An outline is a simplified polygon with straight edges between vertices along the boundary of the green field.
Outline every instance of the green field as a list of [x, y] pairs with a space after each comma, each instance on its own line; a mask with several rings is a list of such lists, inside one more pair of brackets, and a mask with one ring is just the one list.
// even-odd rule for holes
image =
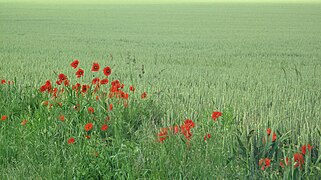
[[[18, 1], [0, 1], [0, 79], [16, 81], [14, 86], [0, 86], [0, 116], [8, 114], [9, 120], [0, 122], [0, 179], [41, 178], [116, 178], [188, 179], [201, 178], [274, 178], [314, 178], [321, 175], [321, 166], [319, 162], [321, 113], [321, 1], [266, 1], [258, 2], [252, 1], [242, 2], [238, 1], [218, 2], [175, 1], [175, 3], [150, 3], [150, 1], [107, 3], [100, 1], [93, 3], [70, 1], [65, 3], [16, 0]], [[133, 107], [130, 111], [133, 116], [143, 121], [143, 125], [134, 132], [136, 138], [121, 141], [120, 134], [109, 135], [115, 138], [110, 148], [103, 148], [92, 141], [70, 148], [66, 141], [72, 130], [62, 131], [60, 125], [44, 125], [53, 120], [49, 118], [65, 111], [71, 120], [76, 114], [70, 113], [68, 109], [49, 111], [39, 105], [46, 97], [37, 91], [46, 80], [51, 79], [54, 83], [58, 73], [64, 73], [75, 83], [74, 70], [68, 65], [76, 58], [88, 72], [93, 62], [97, 61], [103, 66], [110, 66], [113, 72], [109, 80], [119, 79], [125, 86], [134, 85], [139, 93], [146, 91], [149, 98], [143, 106], [146, 116], [140, 117], [141, 109]], [[160, 128], [182, 123], [186, 119], [192, 119], [196, 125], [194, 132], [196, 141], [192, 139], [190, 148], [186, 148], [185, 143], [173, 138], [162, 143], [153, 143]], [[305, 143], [314, 146], [310, 157], [306, 156], [306, 162], [303, 169], [292, 167], [287, 169], [284, 173], [275, 168], [281, 158], [275, 155], [292, 156]], [[279, 146], [272, 143], [273, 148], [278, 147], [272, 155], [265, 150], [257, 154], [260, 148], [254, 148], [264, 135], [268, 126], [277, 133]], [[276, 165], [263, 172], [257, 164], [262, 155], [267, 153]], [[223, 111], [222, 124], [217, 126], [209, 124], [212, 111]], [[21, 130], [20, 119], [29, 118], [30, 125], [28, 131]], [[101, 157], [83, 158], [95, 148], [99, 149]], [[201, 141], [208, 130], [212, 135], [211, 141], [205, 144]], [[147, 120], [157, 115], [158, 123], [150, 124]], [[49, 133], [51, 127], [56, 127], [55, 131], [58, 139]], [[119, 112], [115, 120], [128, 117]], [[91, 82], [92, 76], [87, 76], [83, 81]], [[85, 120], [79, 126], [82, 131]]]

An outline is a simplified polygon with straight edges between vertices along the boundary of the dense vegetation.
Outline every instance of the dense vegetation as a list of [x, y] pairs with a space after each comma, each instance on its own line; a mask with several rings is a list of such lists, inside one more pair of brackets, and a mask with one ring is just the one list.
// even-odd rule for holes
[[[41, 178], [136, 178], [140, 177], [157, 179], [178, 178], [282, 178], [314, 178], [320, 175], [320, 168], [321, 66], [321, 4], [252, 3], [174, 4], [150, 5], [95, 5], [23, 3], [0, 3], [0, 53], [0, 117], [0, 169], [1, 179]], [[78, 84], [91, 86], [84, 92], [72, 87]], [[78, 79], [75, 74], [78, 68], [82, 68], [86, 74]], [[98, 72], [92, 72], [91, 67], [95, 61], [101, 66]], [[91, 81], [96, 77], [109, 80], [107, 84], [95, 82]], [[69, 64], [77, 59], [81, 62], [74, 70]], [[115, 86], [119, 95], [108, 95]], [[110, 75], [102, 70], [107, 66], [112, 69]]]

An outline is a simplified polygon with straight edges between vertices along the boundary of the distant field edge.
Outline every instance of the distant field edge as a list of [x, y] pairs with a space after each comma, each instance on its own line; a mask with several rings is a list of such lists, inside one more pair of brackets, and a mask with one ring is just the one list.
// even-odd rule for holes
[[191, 4], [213, 3], [293, 3], [308, 4], [313, 3], [313, 4], [317, 3], [321, 3], [321, 0], [0, 0], [0, 3], [25, 3], [46, 4], [125, 4], [123, 5], [130, 4], [134, 4], [132, 5], [139, 4], [188, 4], [193, 3]]

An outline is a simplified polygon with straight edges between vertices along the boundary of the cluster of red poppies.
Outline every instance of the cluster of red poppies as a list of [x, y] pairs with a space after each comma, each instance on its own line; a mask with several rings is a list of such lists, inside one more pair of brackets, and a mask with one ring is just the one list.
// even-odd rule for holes
[[[183, 124], [179, 126], [177, 125], [171, 127], [167, 127], [161, 128], [159, 133], [158, 134], [158, 141], [161, 142], [165, 141], [166, 139], [170, 137], [170, 133], [168, 132], [172, 132], [172, 134], [176, 135], [181, 134], [185, 137], [187, 145], [191, 139], [193, 134], [191, 130], [195, 127], [195, 123], [191, 120], [190, 119], [186, 119]], [[218, 111], [214, 111], [212, 114], [212, 118], [215, 122], [221, 115], [222, 117], [222, 113]], [[206, 133], [204, 136], [204, 141], [205, 141], [211, 138], [211, 134], [210, 133]]]
[[[101, 70], [105, 76], [104, 78], [95, 77], [91, 80], [91, 84], [82, 84], [78, 82], [72, 85], [67, 75], [62, 73], [58, 74], [58, 79], [56, 80], [56, 84], [59, 87], [54, 87], [55, 85], [50, 81], [52, 80], [48, 80], [39, 88], [40, 92], [44, 93], [48, 93], [52, 100], [52, 101], [49, 100], [43, 101], [42, 105], [52, 107], [54, 103], [62, 107], [62, 102], [57, 101], [61, 94], [65, 93], [70, 93], [70, 91], [65, 91], [65, 88], [71, 87], [70, 89], [75, 92], [76, 96], [83, 95], [81, 96], [93, 95], [97, 101], [101, 99], [111, 99], [113, 98], [122, 100], [124, 108], [128, 107], [129, 101], [128, 103], [129, 93], [125, 92], [125, 85], [118, 80], [114, 80], [109, 83], [108, 76], [109, 78], [112, 72], [111, 67], [107, 66]], [[74, 60], [70, 65], [73, 69], [77, 69], [75, 73], [76, 78], [82, 78], [85, 74], [85, 70], [79, 67], [80, 63], [78, 60]], [[90, 132], [92, 131], [94, 124], [92, 123], [87, 123], [84, 128], [86, 132], [86, 138], [90, 138]], [[92, 65], [91, 72], [96, 73], [100, 71], [100, 67], [99, 63], [95, 62]], [[100, 129], [105, 132], [108, 128], [108, 124], [103, 124]], [[76, 103], [73, 107], [74, 109], [79, 111], [81, 108], [79, 103]], [[68, 144], [72, 144], [76, 142], [75, 138], [71, 137], [68, 141]], [[88, 107], [88, 113], [93, 114], [95, 110], [93, 107]], [[132, 85], [129, 86], [129, 91], [134, 93], [135, 89], [136, 88]], [[107, 111], [111, 111], [113, 108], [113, 104], [109, 103]], [[147, 93], [143, 92], [140, 97], [143, 99], [147, 97]], [[59, 120], [64, 121], [65, 119], [64, 115], [60, 115], [58, 118]], [[104, 86], [109, 91], [105, 91], [100, 88]]]
[[13, 85], [14, 83], [14, 81], [12, 81], [8, 80], [8, 81], [4, 79], [2, 79], [1, 82], [2, 85], [8, 84], [9, 85]]
[[[309, 144], [308, 144], [301, 146], [301, 152], [298, 152], [293, 155], [294, 168], [300, 167], [301, 170], [303, 166], [303, 165], [305, 162], [305, 156], [307, 153], [307, 148], [310, 154], [311, 152], [313, 147]], [[259, 162], [259, 166], [260, 166], [262, 170], [264, 170], [271, 166], [271, 159], [267, 158], [262, 158]], [[291, 165], [291, 159], [290, 161], [289, 157], [286, 157], [281, 159], [279, 164], [282, 168], [286, 168], [284, 167]], [[275, 132], [274, 132], [272, 136], [271, 141], [275, 143], [277, 139], [277, 136]], [[268, 137], [270, 137], [272, 130], [269, 128], [267, 128], [266, 131]], [[266, 142], [265, 138], [263, 138], [263, 144], [267, 143]]]

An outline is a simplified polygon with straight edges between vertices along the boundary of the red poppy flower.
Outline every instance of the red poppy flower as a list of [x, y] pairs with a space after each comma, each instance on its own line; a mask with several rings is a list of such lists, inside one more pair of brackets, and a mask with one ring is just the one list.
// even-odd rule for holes
[[166, 141], [166, 139], [168, 136], [168, 128], [161, 128], [160, 132], [158, 134], [158, 140], [159, 142], [163, 142], [165, 139]]
[[88, 110], [89, 113], [92, 114], [94, 113], [94, 108], [93, 107], [89, 107]]
[[261, 169], [264, 170], [268, 167], [270, 167], [271, 163], [270, 165], [271, 161], [271, 160], [267, 158], [263, 158], [265, 159], [261, 159], [259, 162], [259, 166], [261, 166]]
[[109, 76], [111, 73], [111, 68], [108, 66], [103, 69], [103, 73], [107, 76]]
[[1, 79], [1, 84], [5, 84], [6, 82], [7, 81], [3, 79], [2, 81]]
[[185, 125], [189, 128], [194, 128], [195, 127], [195, 123], [191, 120], [190, 119], [186, 119], [184, 122]]
[[217, 118], [223, 115], [222, 114], [222, 113], [218, 111], [216, 111], [212, 113], [212, 118], [215, 122]]
[[68, 140], [68, 144], [74, 144], [75, 143], [75, 139], [73, 138], [69, 138]]
[[6, 114], [5, 116], [4, 114], [1, 119], [3, 121], [5, 121], [7, 118]]
[[309, 152], [310, 150], [310, 153], [313, 147], [309, 144], [305, 145], [304, 144], [301, 148], [301, 153], [305, 155], [306, 153], [306, 148], [308, 148]]
[[266, 130], [268, 136], [270, 136], [271, 132], [271, 130], [272, 129], [268, 128]]
[[64, 81], [64, 84], [65, 86], [69, 86], [70, 85], [70, 81], [68, 79]]
[[63, 74], [59, 74], [58, 77], [60, 81], [62, 81], [67, 80], [67, 76]]
[[79, 78], [83, 76], [84, 74], [84, 70], [80, 69], [78, 69], [78, 71], [76, 73], [77, 78]]
[[60, 115], [59, 118], [60, 121], [65, 121], [65, 116], [64, 115]]
[[62, 83], [62, 81], [61, 80], [57, 80], [56, 83], [57, 85], [61, 85]]
[[100, 82], [100, 84], [108, 84], [109, 80], [108, 82], [108, 79], [102, 79]]
[[28, 121], [29, 120], [23, 120], [21, 123], [21, 125], [25, 125]]
[[85, 126], [85, 130], [88, 131], [89, 131], [93, 128], [93, 124], [91, 123], [87, 123]]
[[73, 67], [75, 69], [76, 69], [79, 63], [79, 61], [77, 60], [75, 60], [70, 64], [72, 68]]
[[276, 141], [277, 137], [276, 133], [273, 133], [272, 140], [272, 142]]
[[109, 127], [105, 124], [103, 125], [102, 125], [101, 129], [102, 131], [106, 131]]
[[175, 125], [176, 126], [170, 127], [170, 130], [172, 130], [174, 134], [178, 134], [179, 132], [179, 126]]
[[294, 155], [294, 160], [295, 164], [294, 166], [296, 169], [299, 165], [301, 169], [304, 163], [304, 157], [301, 153], [297, 153], [295, 154]]
[[87, 92], [90, 87], [89, 85], [82, 85], [82, 92], [85, 93]]
[[100, 79], [96, 77], [97, 78], [95, 78], [92, 80], [92, 84], [99, 84], [100, 83]]
[[147, 97], [147, 93], [145, 91], [143, 94], [142, 92], [141, 98], [143, 99]]
[[98, 72], [100, 68], [100, 65], [97, 63], [93, 63], [92, 70], [92, 72]]
[[209, 133], [204, 136], [204, 141], [206, 141], [206, 140], [211, 138], [211, 133], [210, 135]]
[[86, 139], [90, 139], [91, 137], [88, 135], [85, 136]]
[[181, 132], [185, 137], [187, 140], [190, 140], [193, 134], [192, 134], [190, 125], [186, 124], [183, 124], [181, 127]]
[[72, 86], [72, 90], [76, 90], [74, 91], [78, 92], [81, 85], [81, 84], [78, 83]]
[[113, 108], [113, 104], [109, 104], [109, 109], [111, 112]]
[[132, 86], [130, 86], [130, 91], [134, 92], [135, 90], [136, 89]]

